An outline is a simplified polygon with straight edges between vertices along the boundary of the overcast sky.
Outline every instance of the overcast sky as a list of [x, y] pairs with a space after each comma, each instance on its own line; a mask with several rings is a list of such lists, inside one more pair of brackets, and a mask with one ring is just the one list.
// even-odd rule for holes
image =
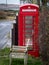
[[6, 4], [6, 1], [7, 1], [7, 4], [19, 4], [20, 2], [20, 0], [5, 0], [0, 0], [0, 4], [3, 3], [1, 4]]

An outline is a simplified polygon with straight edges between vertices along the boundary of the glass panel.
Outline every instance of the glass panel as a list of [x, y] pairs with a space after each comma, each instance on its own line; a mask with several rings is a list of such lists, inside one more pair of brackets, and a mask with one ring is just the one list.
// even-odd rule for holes
[[25, 25], [25, 28], [32, 28], [32, 25]]
[[25, 37], [28, 38], [32, 37], [32, 34], [25, 34]]
[[32, 30], [26, 29], [25, 32], [30, 33], [32, 33]]
[[32, 24], [32, 20], [25, 20], [25, 24]]
[[32, 47], [33, 43], [32, 38], [25, 38], [25, 45], [29, 48], [27, 49], [32, 50]]
[[32, 19], [32, 16], [25, 16], [25, 19]]

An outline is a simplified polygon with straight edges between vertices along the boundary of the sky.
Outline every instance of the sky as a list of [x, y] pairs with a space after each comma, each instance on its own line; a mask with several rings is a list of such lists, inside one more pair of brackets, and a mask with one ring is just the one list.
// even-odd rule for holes
[[7, 1], [7, 4], [20, 4], [20, 0], [5, 0], [0, 0], [0, 4], [6, 4], [6, 1]]

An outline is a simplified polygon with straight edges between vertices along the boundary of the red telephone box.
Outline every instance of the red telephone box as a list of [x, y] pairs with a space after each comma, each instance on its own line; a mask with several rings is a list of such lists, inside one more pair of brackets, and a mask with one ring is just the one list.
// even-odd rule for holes
[[28, 45], [32, 47], [32, 50], [30, 50], [27, 52], [33, 56], [38, 57], [39, 55], [39, 43], [38, 38], [39, 34], [38, 30], [39, 30], [38, 26], [39, 22], [39, 6], [34, 4], [26, 4], [22, 6], [21, 5], [18, 17], [18, 44], [19, 46]]

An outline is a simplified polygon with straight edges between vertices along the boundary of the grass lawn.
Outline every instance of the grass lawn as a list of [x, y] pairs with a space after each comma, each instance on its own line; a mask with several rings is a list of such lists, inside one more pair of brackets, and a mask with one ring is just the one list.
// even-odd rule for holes
[[[27, 65], [42, 65], [42, 61], [41, 63], [40, 59], [30, 58], [29, 57]], [[24, 65], [24, 63], [23, 59], [13, 59], [12, 61], [12, 65]]]
[[[29, 56], [27, 65], [42, 65], [42, 63], [40, 59], [38, 58], [36, 58]], [[0, 57], [0, 65], [9, 65], [9, 57]], [[24, 65], [24, 60], [22, 59], [12, 59], [12, 65]], [[0, 50], [0, 56], [7, 55], [9, 55], [10, 49], [6, 48], [2, 50]]]

